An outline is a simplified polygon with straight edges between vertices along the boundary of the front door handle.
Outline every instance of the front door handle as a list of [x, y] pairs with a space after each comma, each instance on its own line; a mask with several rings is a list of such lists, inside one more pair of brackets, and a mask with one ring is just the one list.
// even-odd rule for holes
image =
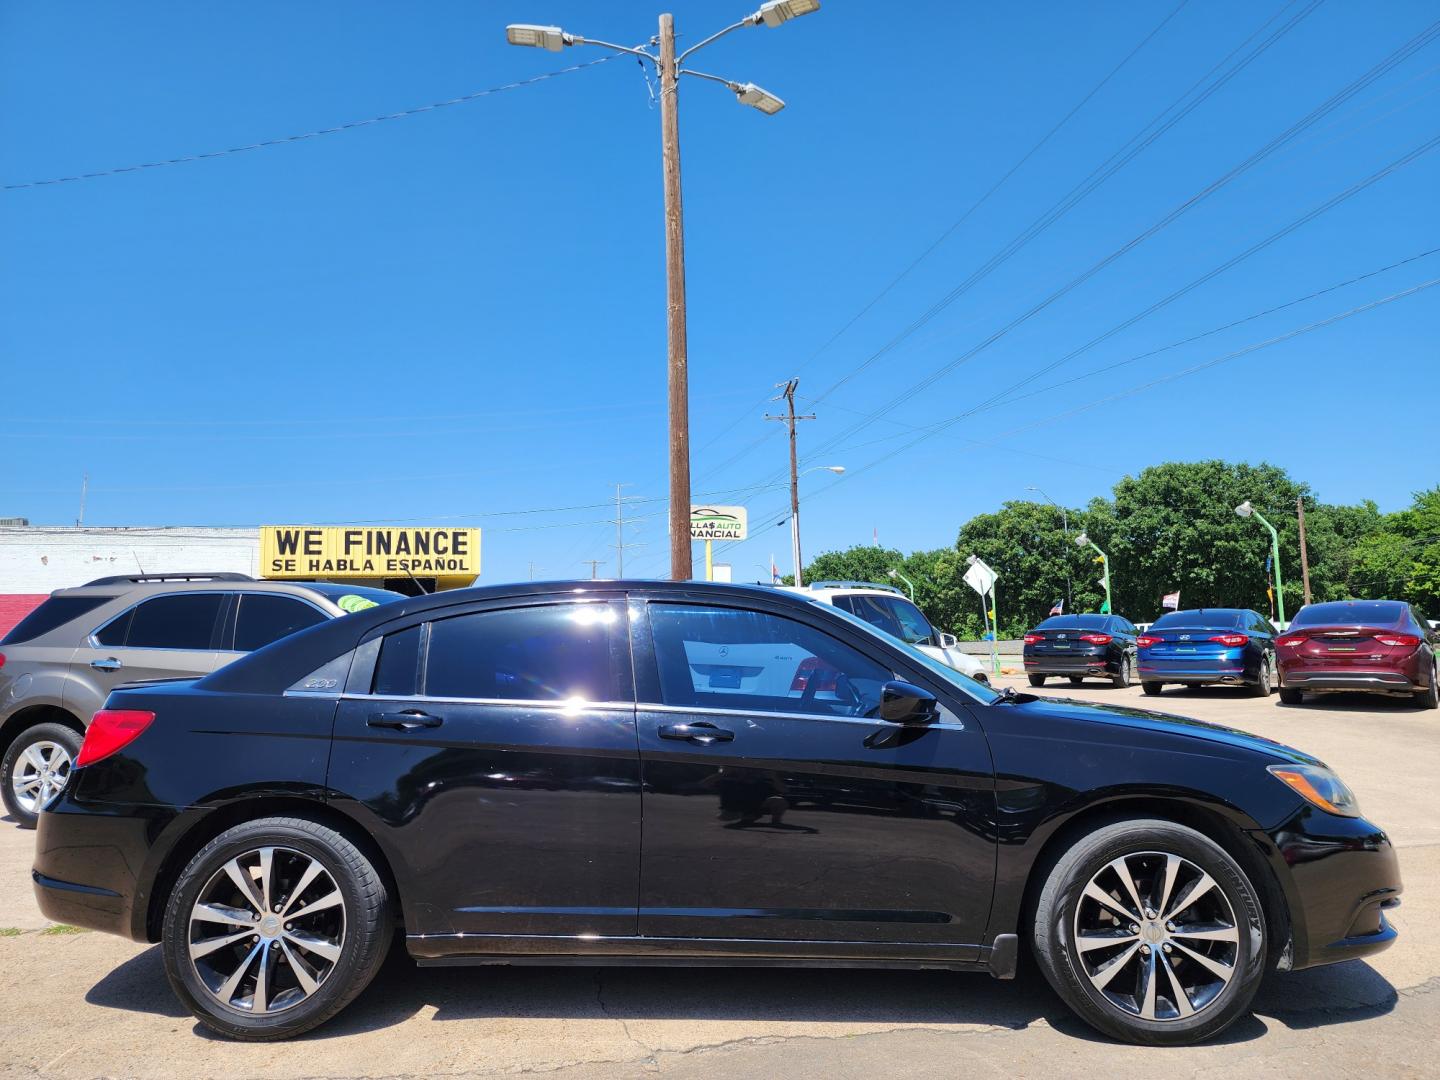
[[110, 672], [116, 671], [122, 668], [123, 664], [120, 660], [114, 657], [110, 657], [105, 659], [99, 659], [91, 661], [90, 666], [94, 669], [101, 671]]
[[734, 733], [707, 722], [701, 722], [661, 725], [658, 729], [658, 734], [663, 739], [688, 741], [701, 745], [709, 745], [720, 742], [728, 742], [734, 740]]
[[406, 732], [424, 728], [433, 728], [441, 725], [443, 718], [415, 710], [378, 713], [371, 714], [367, 721], [368, 726], [374, 727], [391, 728]]

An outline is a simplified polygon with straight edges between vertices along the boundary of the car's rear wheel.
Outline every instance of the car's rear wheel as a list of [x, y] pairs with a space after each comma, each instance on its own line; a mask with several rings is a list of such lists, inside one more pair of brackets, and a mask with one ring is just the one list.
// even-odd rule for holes
[[1029, 685], [1033, 687], [1041, 687], [1045, 685], [1047, 676], [1032, 674], [1028, 676]]
[[1122, 656], [1117, 673], [1112, 678], [1112, 685], [1116, 688], [1127, 688], [1132, 684], [1133, 676], [1133, 658], [1128, 652]]
[[1051, 870], [1037, 902], [1033, 938], [1036, 959], [1054, 989], [1079, 1016], [1096, 1029], [1121, 1040], [1144, 1045], [1184, 1045], [1213, 1036], [1245, 1014], [1265, 970], [1264, 920], [1258, 894], [1242, 869], [1222, 847], [1195, 830], [1162, 820], [1132, 820], [1101, 827], [1070, 847]]
[[254, 1041], [288, 1038], [312, 1029], [334, 1016], [369, 984], [384, 959], [392, 933], [389, 901], [383, 881], [367, 857], [343, 835], [325, 826], [300, 818], [265, 818], [241, 824], [221, 834], [197, 854], [183, 870], [168, 900], [162, 938], [166, 974], [177, 996], [205, 1026], [228, 1037]]
[[1299, 705], [1303, 703], [1303, 693], [1300, 689], [1287, 688], [1282, 686], [1277, 690], [1280, 702], [1286, 705]]
[[1415, 692], [1414, 697], [1415, 703], [1424, 709], [1435, 709], [1440, 706], [1440, 670], [1437, 670], [1437, 666], [1432, 660], [1432, 667], [1428, 689]]
[[1163, 690], [1163, 683], [1155, 682], [1142, 682], [1141, 686], [1144, 694], [1150, 696], [1159, 696]]
[[41, 810], [52, 803], [67, 784], [83, 738], [78, 732], [61, 723], [50, 722], [36, 725], [22, 732], [11, 744], [0, 766], [4, 788], [0, 790], [6, 810], [21, 828], [35, 828]]
[[1260, 697], [1269, 697], [1272, 692], [1272, 670], [1269, 655], [1265, 654], [1261, 659], [1256, 683], [1250, 687], [1251, 696]]
[[1083, 676], [1069, 676], [1068, 679], [1069, 683], [1073, 686], [1078, 686], [1083, 684]]

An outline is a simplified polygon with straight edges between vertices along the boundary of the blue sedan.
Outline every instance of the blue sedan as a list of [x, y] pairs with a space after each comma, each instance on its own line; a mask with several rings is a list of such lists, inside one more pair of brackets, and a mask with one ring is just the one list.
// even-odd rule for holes
[[1272, 692], [1275, 669], [1275, 628], [1265, 617], [1250, 609], [1211, 608], [1166, 613], [1137, 639], [1139, 676], [1144, 693], [1158, 696], [1167, 682], [1188, 685], [1241, 685], [1249, 687], [1254, 696], [1265, 697]]

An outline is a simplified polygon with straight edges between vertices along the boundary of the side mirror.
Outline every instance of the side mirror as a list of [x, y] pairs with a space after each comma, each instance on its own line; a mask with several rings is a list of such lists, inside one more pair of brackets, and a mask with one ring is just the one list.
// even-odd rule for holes
[[935, 696], [923, 688], [904, 681], [892, 680], [883, 685], [878, 717], [889, 723], [911, 725], [924, 725], [932, 723], [938, 718], [939, 708]]
[[938, 635], [940, 648], [951, 649], [958, 647], [958, 641], [955, 635], [941, 632]]

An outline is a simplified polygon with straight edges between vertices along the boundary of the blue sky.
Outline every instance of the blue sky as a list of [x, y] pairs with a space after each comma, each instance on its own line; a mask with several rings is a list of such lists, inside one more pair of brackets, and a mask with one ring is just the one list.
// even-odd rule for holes
[[[1440, 247], [1440, 149], [1421, 157], [1015, 393], [919, 442], [915, 431], [961, 414], [1122, 323], [1431, 139], [1440, 131], [1440, 42], [1422, 48], [1258, 164], [985, 348], [977, 346], [1157, 222], [1427, 28], [1435, 10], [1424, 2], [1323, 3], [1063, 217], [879, 357], [866, 364], [1258, 30], [1235, 61], [1310, 5], [1190, 1], [964, 223], [854, 320], [1174, 10], [1174, 3], [911, 3], [902, 22], [891, 5], [827, 0], [822, 11], [781, 28], [738, 31], [696, 58], [696, 67], [769, 88], [789, 104], [773, 119], [737, 106], [724, 88], [690, 79], [681, 87], [695, 492], [751, 507], [753, 539], [724, 553], [741, 579], [786, 556], [783, 429], [762, 419], [772, 384], [799, 374], [804, 464], [848, 467], [802, 480], [807, 553], [871, 540], [906, 549], [949, 544], [965, 519], [1038, 487], [1075, 506], [1152, 462], [1213, 456], [1279, 463], [1333, 502], [1372, 498], [1388, 511], [1438, 480], [1430, 446], [1440, 389], [1440, 289], [1429, 289], [1191, 375], [1145, 384], [1440, 277], [1439, 253], [1131, 364], [1110, 366]], [[666, 572], [663, 276], [658, 118], [637, 62], [627, 58], [453, 107], [274, 148], [88, 181], [0, 192], [0, 347], [4, 408], [0, 512], [52, 524], [74, 520], [82, 473], [91, 475], [87, 523], [119, 525], [387, 521], [477, 524], [486, 530], [484, 580], [586, 574], [585, 558], [614, 573], [613, 483], [630, 484], [628, 574]], [[65, 5], [14, 0], [0, 9], [0, 183], [9, 185], [233, 147], [458, 97], [604, 54], [508, 48], [506, 22], [552, 22], [592, 37], [638, 44], [655, 31], [641, 4], [564, 2]], [[686, 1], [672, 7], [690, 43], [750, 8]]]

